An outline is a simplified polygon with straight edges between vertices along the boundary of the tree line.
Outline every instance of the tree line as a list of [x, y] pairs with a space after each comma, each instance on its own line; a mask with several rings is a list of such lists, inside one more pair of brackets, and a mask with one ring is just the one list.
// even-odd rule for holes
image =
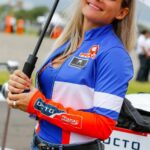
[[33, 22], [37, 20], [35, 19], [39, 16], [43, 15], [49, 11], [49, 9], [47, 7], [43, 6], [35, 7], [29, 10], [21, 9], [19, 9], [13, 8], [7, 5], [4, 5], [0, 6], [0, 17], [2, 17], [2, 16], [7, 14], [8, 15], [14, 16], [16, 19], [21, 19], [33, 21]]

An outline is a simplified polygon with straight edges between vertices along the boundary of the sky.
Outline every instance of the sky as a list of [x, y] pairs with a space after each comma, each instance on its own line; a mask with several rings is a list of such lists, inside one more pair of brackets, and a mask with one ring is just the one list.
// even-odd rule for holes
[[148, 6], [150, 6], [150, 0], [138, 0], [140, 1], [147, 5]]

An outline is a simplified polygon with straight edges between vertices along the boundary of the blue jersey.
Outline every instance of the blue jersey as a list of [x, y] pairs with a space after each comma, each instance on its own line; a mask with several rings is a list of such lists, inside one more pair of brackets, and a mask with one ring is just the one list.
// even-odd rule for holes
[[[126, 49], [120, 40], [114, 32], [112, 25], [106, 25], [106, 26], [95, 28], [90, 30], [85, 33], [84, 39], [82, 43], [78, 49], [68, 58], [65, 61], [60, 67], [56, 69], [51, 66], [50, 63], [55, 58], [64, 52], [68, 46], [69, 42], [67, 42], [56, 50], [46, 61], [41, 68], [37, 74], [36, 82], [38, 87], [47, 99], [52, 99], [54, 102], [62, 104], [65, 107], [72, 108], [76, 110], [82, 110], [82, 111], [95, 113], [117, 121], [120, 111], [127, 89], [129, 80], [133, 77], [133, 68], [131, 60]], [[38, 124], [39, 128], [39, 136], [43, 138], [43, 139], [52, 143], [56, 143], [60, 144], [63, 140], [63, 133], [65, 131], [61, 128], [45, 120], [40, 119]], [[70, 131], [69, 138], [69, 143], [85, 142], [94, 139], [90, 137]]]

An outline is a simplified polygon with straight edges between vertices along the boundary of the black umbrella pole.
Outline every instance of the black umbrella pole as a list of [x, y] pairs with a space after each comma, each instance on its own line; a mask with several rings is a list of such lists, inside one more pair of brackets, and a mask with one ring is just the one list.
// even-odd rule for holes
[[27, 60], [24, 65], [23, 70], [24, 73], [30, 78], [35, 67], [36, 62], [37, 60], [37, 56], [36, 56], [38, 52], [42, 42], [44, 38], [46, 32], [48, 28], [54, 14], [59, 2], [59, 0], [55, 0], [55, 2], [51, 11], [50, 15], [49, 15], [44, 27], [41, 33], [38, 41], [35, 47], [34, 51], [32, 55], [29, 55], [28, 59]]

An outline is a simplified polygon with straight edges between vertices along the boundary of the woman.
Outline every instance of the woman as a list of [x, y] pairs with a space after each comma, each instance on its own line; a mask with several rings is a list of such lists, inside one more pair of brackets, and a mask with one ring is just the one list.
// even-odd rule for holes
[[[97, 150], [102, 149], [101, 147], [100, 140], [104, 140], [109, 137], [116, 124], [129, 82], [133, 75], [132, 63], [126, 49], [132, 49], [134, 36], [134, 16], [135, 0], [82, 0], [77, 3], [77, 8], [73, 17], [61, 36], [56, 43], [54, 47], [55, 51], [42, 66], [37, 73], [36, 80], [37, 88], [32, 87], [30, 79], [20, 71], [15, 71], [13, 75], [11, 75], [9, 82], [9, 96], [8, 104], [12, 107], [32, 114], [37, 116], [39, 120], [35, 130], [32, 149], [53, 149], [51, 148], [72, 150], [76, 149], [85, 150]], [[26, 89], [30, 89], [30, 93], [21, 93]]]

